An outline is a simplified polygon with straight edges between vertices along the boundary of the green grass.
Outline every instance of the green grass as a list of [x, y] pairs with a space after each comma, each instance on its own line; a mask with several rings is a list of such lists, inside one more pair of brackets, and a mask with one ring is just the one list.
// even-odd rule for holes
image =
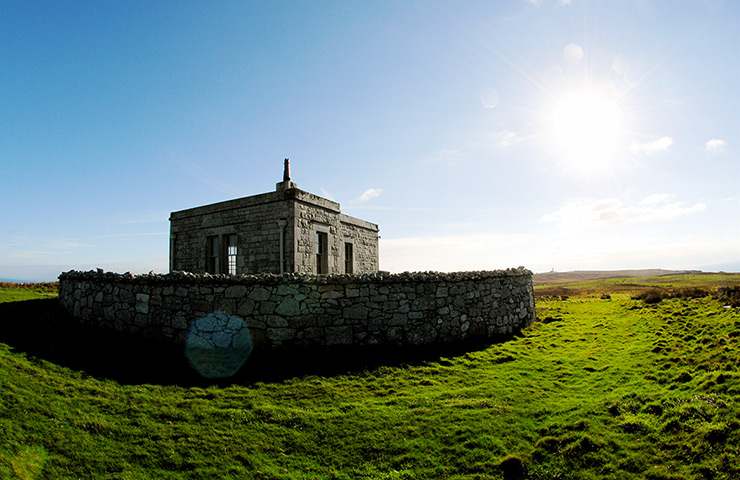
[[735, 285], [740, 284], [740, 274], [726, 273], [702, 273], [700, 274], [666, 275], [626, 278], [613, 278], [601, 280], [572, 282], [565, 284], [539, 285], [535, 286], [535, 292], [538, 297], [577, 295], [583, 297], [597, 297], [605, 293], [611, 294], [616, 293], [622, 293], [635, 295], [649, 289], [679, 290], [686, 288], [702, 288], [714, 291], [719, 287]]
[[19, 283], [0, 282], [0, 303], [20, 301], [41, 298], [57, 297], [58, 293], [58, 282], [42, 283]]
[[[334, 375], [304, 375], [270, 382], [192, 386], [118, 383], [105, 375], [90, 376], [86, 371], [67, 368], [60, 362], [24, 353], [12, 336], [0, 334], [0, 478], [234, 478], [257, 479], [489, 479], [512, 478], [549, 479], [729, 479], [740, 478], [740, 362], [738, 352], [740, 313], [709, 297], [693, 299], [667, 299], [655, 305], [633, 300], [624, 290], [604, 281], [571, 289], [568, 301], [537, 299], [539, 321], [512, 340], [459, 355], [384, 366]], [[694, 286], [694, 279], [673, 279], [672, 286]], [[603, 300], [593, 295], [611, 291], [611, 299]], [[716, 287], [717, 280], [698, 286]]]

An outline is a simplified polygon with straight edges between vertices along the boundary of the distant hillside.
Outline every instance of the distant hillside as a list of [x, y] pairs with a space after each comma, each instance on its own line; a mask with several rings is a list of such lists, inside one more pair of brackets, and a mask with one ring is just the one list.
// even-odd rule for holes
[[588, 271], [552, 272], [533, 274], [533, 283], [536, 285], [552, 285], [578, 282], [616, 278], [624, 278], [675, 275], [704, 273], [699, 270], [675, 270], [653, 269], [641, 269], [639, 270]]

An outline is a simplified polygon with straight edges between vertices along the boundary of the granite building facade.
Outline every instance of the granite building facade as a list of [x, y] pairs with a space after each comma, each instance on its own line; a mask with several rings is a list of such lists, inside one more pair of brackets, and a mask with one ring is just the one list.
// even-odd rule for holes
[[316, 274], [357, 274], [378, 272], [379, 266], [378, 243], [378, 225], [343, 214], [338, 203], [301, 190], [290, 179], [289, 162], [286, 158], [282, 182], [277, 183], [275, 191], [174, 212], [170, 216], [170, 271], [186, 271], [194, 273], [228, 274], [289, 273]]

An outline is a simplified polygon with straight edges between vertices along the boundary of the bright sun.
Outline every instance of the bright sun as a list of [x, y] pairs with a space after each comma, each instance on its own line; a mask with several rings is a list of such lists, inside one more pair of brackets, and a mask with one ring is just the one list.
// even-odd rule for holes
[[566, 98], [555, 104], [550, 115], [550, 131], [559, 154], [567, 167], [582, 173], [600, 171], [608, 168], [614, 160], [622, 133], [622, 112], [614, 102], [604, 97], [583, 93]]

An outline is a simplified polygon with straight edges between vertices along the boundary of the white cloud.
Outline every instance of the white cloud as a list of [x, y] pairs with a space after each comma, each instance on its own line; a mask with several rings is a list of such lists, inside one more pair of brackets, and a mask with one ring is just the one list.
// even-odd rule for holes
[[369, 188], [357, 199], [355, 200], [361, 202], [365, 202], [377, 197], [381, 194], [381, 189]]
[[666, 136], [654, 141], [642, 144], [634, 144], [630, 147], [631, 151], [648, 155], [655, 152], [667, 150], [674, 142], [673, 138]]
[[720, 153], [724, 151], [726, 144], [725, 140], [719, 139], [711, 139], [705, 143], [705, 151], [713, 153]]
[[39, 260], [55, 256], [67, 256], [72, 254], [81, 250], [86, 250], [94, 247], [94, 245], [67, 238], [51, 238], [34, 241], [20, 237], [21, 242], [2, 245], [4, 249], [0, 254], [0, 262], [5, 261], [12, 262], [16, 259]]
[[498, 153], [500, 149], [509, 147], [520, 142], [527, 141], [530, 137], [522, 136], [508, 129], [492, 130], [489, 129], [472, 132], [466, 132], [465, 138], [459, 141], [460, 148], [441, 148], [424, 160], [429, 163], [451, 166], [456, 166], [462, 163], [473, 161], [489, 153]]
[[322, 186], [320, 189], [322, 196], [323, 197], [328, 199], [334, 201], [334, 199], [333, 195], [329, 192]]
[[435, 153], [431, 156], [427, 158], [427, 162], [438, 164], [443, 164], [453, 166], [457, 164], [465, 156], [463, 152], [456, 149], [452, 149], [442, 148]]
[[166, 210], [152, 210], [148, 211], [136, 211], [132, 212], [115, 214], [111, 216], [110, 223], [115, 224], [128, 225], [132, 225], [146, 223], [152, 223], [167, 222], [170, 212]]
[[[573, 0], [555, 0], [555, 6], [566, 5], [566, 6], [571, 4]], [[531, 4], [537, 6], [541, 5], [543, 2], [543, 0], [526, 0]]]
[[213, 173], [214, 169], [209, 166], [202, 165], [199, 163], [188, 158], [174, 155], [169, 155], [170, 159], [183, 170], [199, 181], [216, 191], [223, 193], [235, 198], [239, 197], [243, 192], [233, 184], [225, 180], [219, 175]]
[[521, 141], [523, 139], [515, 133], [507, 129], [490, 132], [483, 140], [480, 146], [483, 147], [505, 147]]
[[699, 212], [706, 209], [706, 204], [701, 202], [688, 206], [682, 201], [669, 202], [673, 195], [665, 194], [653, 194], [643, 199], [636, 205], [626, 205], [621, 200], [612, 198], [604, 199], [578, 199], [567, 202], [553, 213], [545, 215], [539, 219], [543, 222], [555, 222], [561, 225], [572, 226], [584, 226], [590, 224], [603, 224], [610, 225], [634, 222], [657, 221], [667, 221], [683, 215]]
[[531, 242], [537, 237], [529, 235], [512, 235], [479, 234], [473, 235], [432, 236], [428, 237], [419, 236], [390, 239], [381, 239], [380, 247], [381, 255], [381, 268], [392, 272], [411, 271], [447, 271], [486, 270], [501, 269], [520, 266], [525, 259], [521, 255], [528, 248], [522, 246], [532, 246], [532, 251], [536, 251]]
[[549, 271], [552, 267], [559, 271], [578, 270], [604, 270], [646, 268], [686, 269], [740, 258], [740, 250], [733, 232], [691, 232], [684, 235], [666, 234], [646, 237], [639, 233], [618, 231], [611, 235], [590, 235], [568, 229], [559, 229], [547, 234], [489, 234], [424, 237], [382, 238], [380, 242], [381, 269], [393, 272], [414, 271], [447, 271], [487, 270], [512, 268], [522, 265], [536, 272]]
[[652, 194], [640, 201], [640, 205], [654, 205], [665, 202], [674, 196], [673, 194], [663, 194]]
[[[54, 255], [60, 254], [59, 251], [43, 250], [24, 250], [26, 251], [13, 252], [8, 255], [9, 258], [16, 259], [35, 259], [39, 258], [48, 257]], [[61, 252], [62, 253], [70, 253], [68, 252]]]
[[169, 236], [169, 232], [165, 231], [161, 231], [157, 232], [149, 232], [127, 233], [123, 233], [103, 235], [96, 238], [104, 239], [119, 238], [134, 238], [139, 237], [162, 236]]

